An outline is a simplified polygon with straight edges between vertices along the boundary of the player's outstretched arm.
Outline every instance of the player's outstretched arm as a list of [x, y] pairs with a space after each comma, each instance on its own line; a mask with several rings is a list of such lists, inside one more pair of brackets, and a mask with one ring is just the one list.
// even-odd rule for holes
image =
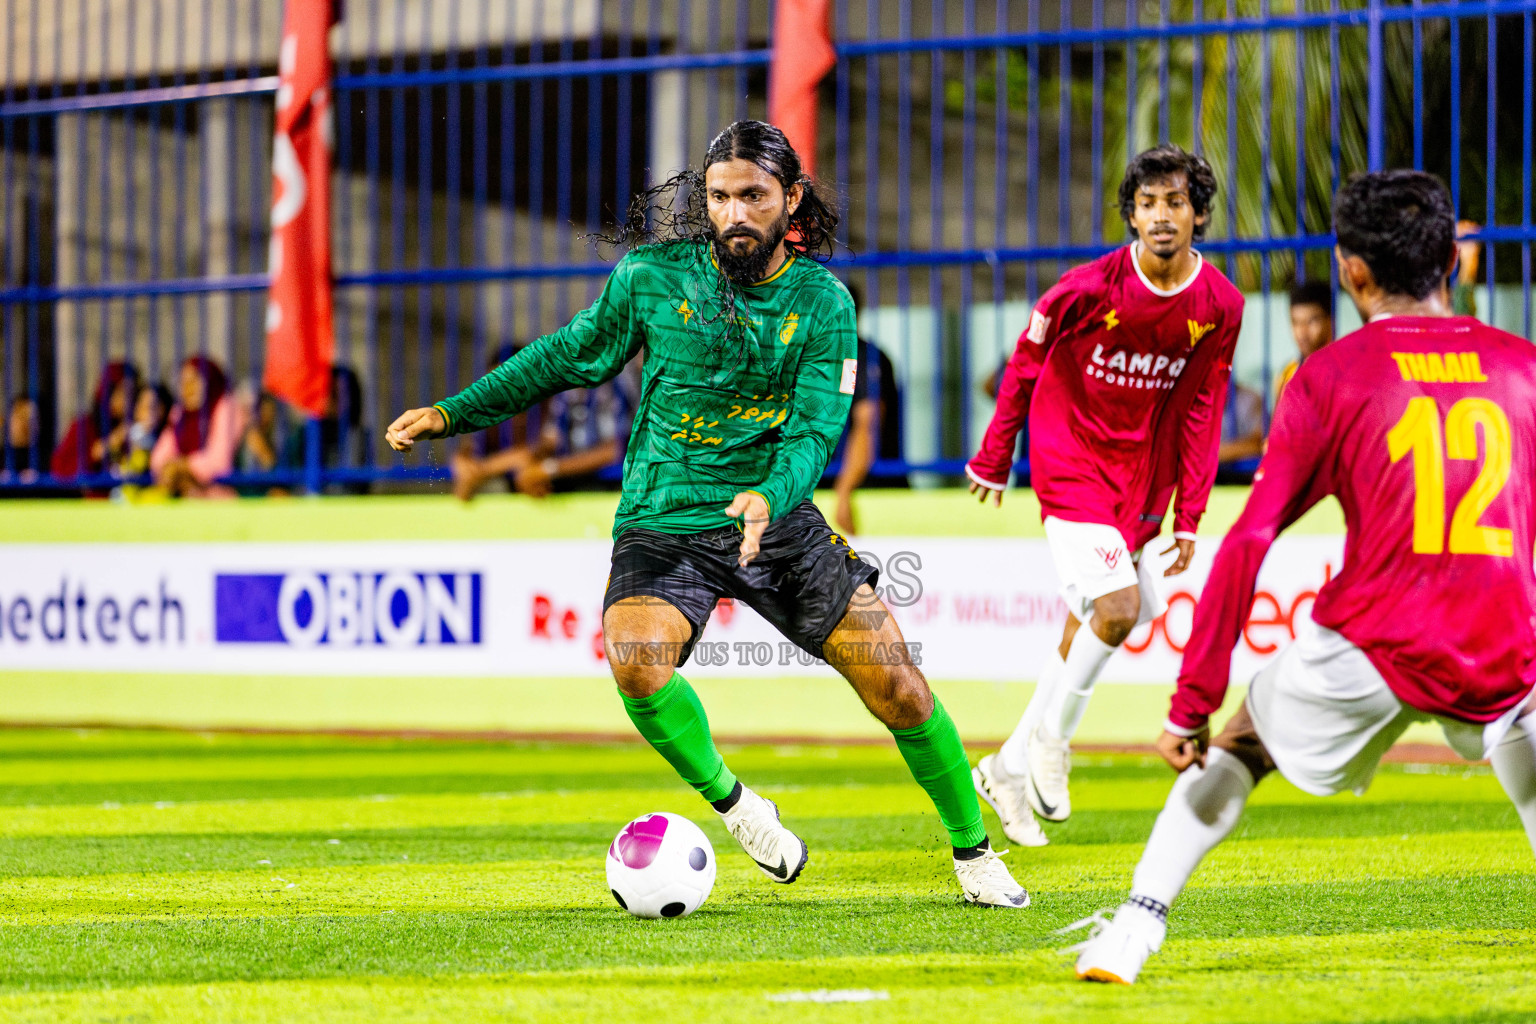
[[467, 434], [499, 424], [559, 392], [577, 387], [593, 387], [617, 376], [643, 345], [644, 334], [638, 318], [631, 315], [630, 290], [630, 265], [627, 258], [610, 275], [599, 298], [560, 329], [538, 338], [458, 393], [436, 404], [445, 417], [445, 434]]
[[966, 463], [965, 472], [971, 483], [970, 491], [984, 504], [992, 496], [995, 507], [1000, 507], [1012, 468], [1019, 435], [1028, 415], [1035, 386], [1044, 367], [1047, 355], [1061, 331], [1061, 321], [1073, 308], [1077, 293], [1064, 280], [1046, 293], [1032, 312], [1030, 324], [1016, 342], [1015, 350], [1005, 366], [999, 383], [994, 412], [977, 453]]
[[447, 425], [440, 410], [435, 407], [426, 407], [408, 410], [395, 419], [386, 430], [386, 440], [394, 450], [403, 452], [412, 450], [415, 441], [418, 437], [426, 439], [442, 436], [446, 431]]
[[999, 390], [995, 409], [978, 451], [965, 465], [965, 472], [970, 482], [970, 491], [984, 505], [991, 496], [995, 507], [1000, 507], [1012, 467], [1018, 437], [1027, 416], [1035, 380], [1039, 372], [1040, 355], [1035, 350], [1044, 348], [1021, 338], [1018, 350], [1005, 368]]

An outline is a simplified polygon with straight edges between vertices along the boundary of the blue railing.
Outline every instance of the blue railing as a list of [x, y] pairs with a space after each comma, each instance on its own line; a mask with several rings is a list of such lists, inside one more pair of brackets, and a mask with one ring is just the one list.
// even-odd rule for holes
[[[839, 0], [832, 14], [838, 61], [824, 88], [818, 168], [845, 216], [833, 268], [863, 289], [862, 331], [889, 354], [904, 392], [901, 451], [878, 451], [876, 472], [956, 474], [991, 412], [980, 385], [1010, 351], [1034, 298], [1066, 268], [1121, 243], [1114, 191], [1128, 154], [1167, 138], [1210, 157], [1222, 185], [1204, 249], [1251, 297], [1234, 381], [1273, 401], [1273, 385], [1290, 349], [1283, 291], [1291, 280], [1331, 274], [1328, 200], [1348, 173], [1392, 164], [1425, 167], [1446, 179], [1482, 250], [1474, 285], [1479, 316], [1536, 340], [1531, 317], [1533, 0], [1383, 4], [1374, 0], [1087, 0], [932, 3]], [[769, 1], [605, 0], [510, 5], [467, 0], [409, 8], [393, 0], [351, 0], [336, 34], [334, 224], [338, 358], [361, 379], [363, 444], [323, 451], [315, 427], [291, 421], [297, 462], [242, 472], [237, 483], [305, 488], [394, 484], [445, 476], [446, 455], [390, 453], [377, 436], [397, 411], [463, 387], [501, 346], [555, 328], [590, 299], [612, 263], [586, 243], [639, 188], [694, 160], [723, 122], [764, 113], [773, 14]], [[43, 35], [42, 0], [18, 0], [0, 96], [0, 387], [33, 401], [35, 428], [0, 457], [0, 488], [109, 489], [109, 472], [58, 480], [46, 473], [49, 451], [70, 419], [89, 407], [102, 365], [127, 358], [149, 379], [171, 381], [183, 356], [202, 351], [222, 361], [237, 382], [261, 377], [277, 13], [252, 0], [180, 4], [174, 17], [157, 2], [91, 8], [78, 37]], [[405, 16], [442, 8], [445, 24]], [[150, 52], [133, 51], [146, 18]]]

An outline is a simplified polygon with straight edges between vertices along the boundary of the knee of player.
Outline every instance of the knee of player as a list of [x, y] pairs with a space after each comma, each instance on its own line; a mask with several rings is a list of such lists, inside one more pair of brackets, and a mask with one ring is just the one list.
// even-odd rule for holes
[[900, 666], [893, 669], [887, 705], [893, 727], [901, 728], [919, 725], [933, 713], [933, 696], [921, 673], [911, 666]]
[[1266, 749], [1256, 735], [1250, 731], [1247, 735], [1222, 735], [1212, 742], [1212, 749], [1223, 751], [1228, 754], [1245, 770], [1252, 784], [1256, 784], [1274, 770], [1275, 766]]
[[1136, 589], [1131, 588], [1098, 598], [1094, 603], [1093, 628], [1101, 639], [1112, 646], [1117, 646], [1124, 642], [1136, 625], [1140, 612], [1140, 596]]
[[1114, 613], [1102, 616], [1096, 615], [1096, 630], [1103, 641], [1111, 646], [1118, 647], [1124, 642], [1135, 627], [1137, 620], [1137, 610], [1133, 609], [1127, 613]]
[[671, 665], [626, 665], [615, 662], [610, 655], [610, 663], [615, 682], [621, 693], [630, 698], [639, 699], [653, 695], [665, 686], [675, 671]]
[[605, 654], [617, 687], [626, 696], [637, 699], [650, 696], [664, 687], [674, 673], [680, 645], [647, 638], [630, 638], [621, 633], [617, 635], [605, 633], [603, 639]]

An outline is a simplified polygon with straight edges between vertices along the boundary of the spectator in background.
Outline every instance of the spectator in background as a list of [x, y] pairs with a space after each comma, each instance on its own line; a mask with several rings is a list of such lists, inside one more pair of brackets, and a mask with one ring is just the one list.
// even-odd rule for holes
[[128, 480], [147, 477], [150, 472], [151, 453], [163, 431], [173, 404], [171, 393], [163, 384], [157, 382], [140, 388], [133, 404], [133, 416], [129, 425], [127, 443], [113, 471], [117, 477]]
[[1320, 279], [1296, 283], [1290, 290], [1290, 319], [1293, 338], [1298, 350], [1298, 358], [1288, 363], [1281, 371], [1274, 385], [1276, 403], [1286, 386], [1304, 360], [1333, 341], [1335, 337], [1333, 291], [1331, 283]]
[[1222, 422], [1222, 437], [1218, 452], [1218, 464], [1224, 464], [1249, 459], [1256, 459], [1262, 456], [1265, 444], [1264, 399], [1259, 391], [1234, 382], [1230, 386], [1229, 396]]
[[267, 473], [277, 468], [279, 457], [285, 446], [285, 433], [282, 429], [280, 404], [275, 397], [247, 382], [237, 389], [236, 400], [246, 412], [245, 418], [247, 425], [235, 454], [235, 468], [238, 473]]
[[42, 459], [38, 447], [39, 412], [37, 402], [27, 394], [18, 393], [11, 399], [6, 414], [3, 456], [0, 460], [0, 483], [31, 483], [39, 477]]
[[[234, 473], [239, 474], [261, 474], [283, 469], [301, 469], [303, 464], [293, 465], [284, 460], [295, 457], [290, 442], [292, 434], [283, 404], [273, 395], [258, 388], [254, 382], [246, 381], [236, 389], [235, 400], [241, 411], [241, 419], [246, 425], [234, 455]], [[243, 496], [273, 496], [288, 495], [289, 489], [281, 485], [240, 483], [235, 485], [236, 492]]]
[[54, 476], [63, 479], [104, 474], [119, 462], [127, 448], [132, 409], [139, 386], [139, 373], [134, 365], [124, 360], [107, 363], [98, 382], [90, 408], [75, 418], [51, 456], [51, 471]]
[[1464, 236], [1481, 231], [1482, 225], [1469, 220], [1461, 220], [1456, 226], [1458, 261], [1458, 269], [1451, 288], [1452, 308], [1456, 315], [1477, 316], [1475, 289], [1481, 254], [1481, 243], [1474, 240], [1464, 240]]
[[[332, 470], [361, 465], [365, 433], [363, 426], [364, 404], [360, 379], [354, 370], [343, 363], [332, 366], [326, 411], [319, 421], [320, 464], [323, 469]], [[269, 416], [272, 451], [276, 453], [274, 468], [303, 473], [308, 461], [308, 419], [299, 411], [289, 409], [286, 425], [282, 410], [274, 400]], [[369, 487], [364, 481], [326, 485], [327, 493], [367, 493]], [[257, 421], [253, 426], [265, 430], [261, 425], [262, 402], [272, 397], [263, 395], [256, 403]], [[261, 444], [247, 432], [247, 438], [257, 445]], [[275, 439], [284, 437], [279, 445]]]
[[364, 404], [360, 379], [354, 370], [344, 364], [338, 364], [332, 367], [329, 405], [326, 416], [320, 419], [320, 441], [323, 466], [329, 469], [342, 468], [361, 464]]
[[[853, 400], [841, 447], [841, 465], [835, 481], [836, 502], [833, 517], [833, 525], [846, 534], [857, 534], [857, 528], [852, 496], [855, 490], [864, 485], [905, 487], [909, 484], [905, 473], [869, 475], [876, 460], [903, 460], [901, 395], [893, 363], [877, 345], [861, 337], [857, 341], [857, 371]], [[858, 316], [862, 309], [862, 289], [850, 282], [848, 286]]]
[[[1304, 360], [1334, 340], [1333, 291], [1331, 284], [1321, 279], [1296, 283], [1290, 290], [1290, 320], [1293, 339], [1298, 351], [1298, 358], [1287, 363], [1281, 370], [1274, 383], [1274, 393], [1277, 404], [1285, 387]], [[1221, 464], [1262, 457], [1266, 445], [1263, 396], [1251, 388], [1234, 384], [1223, 421], [1223, 433], [1218, 459]]]
[[228, 393], [227, 377], [219, 365], [205, 356], [189, 357], [182, 365], [179, 380], [179, 399], [151, 454], [150, 467], [157, 485], [173, 496], [194, 496], [233, 495], [231, 490], [217, 486], [217, 481], [232, 472], [235, 452], [245, 428], [238, 404]]
[[[528, 464], [538, 443], [539, 426], [547, 410], [544, 403], [461, 442], [451, 458], [450, 466], [455, 496], [468, 503], [489, 481], [499, 476], [506, 476], [508, 485], [515, 487], [515, 475]], [[487, 373], [513, 357], [523, 344], [519, 342], [510, 342], [499, 347], [488, 362]]]
[[594, 388], [560, 393], [552, 397], [548, 416], [540, 433], [540, 458], [531, 461], [514, 478], [513, 485], [517, 492], [541, 497], [556, 491], [599, 489], [605, 486], [596, 473], [623, 460], [639, 395], [638, 365], [635, 361], [617, 377]]

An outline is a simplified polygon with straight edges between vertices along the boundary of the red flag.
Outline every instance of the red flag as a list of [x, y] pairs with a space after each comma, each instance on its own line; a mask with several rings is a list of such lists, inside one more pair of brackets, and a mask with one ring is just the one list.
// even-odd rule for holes
[[829, 30], [829, 0], [776, 0], [774, 38], [769, 87], [769, 120], [783, 131], [799, 155], [806, 175], [813, 174], [817, 141], [818, 83], [835, 66], [836, 56]]
[[333, 0], [287, 0], [280, 51], [273, 161], [273, 199], [269, 261], [270, 286], [266, 320], [267, 348], [263, 385], [267, 390], [318, 417], [326, 413], [330, 394], [330, 372], [334, 354], [331, 263], [329, 237], [330, 82], [332, 71], [327, 42], [328, 29], [336, 20]]

